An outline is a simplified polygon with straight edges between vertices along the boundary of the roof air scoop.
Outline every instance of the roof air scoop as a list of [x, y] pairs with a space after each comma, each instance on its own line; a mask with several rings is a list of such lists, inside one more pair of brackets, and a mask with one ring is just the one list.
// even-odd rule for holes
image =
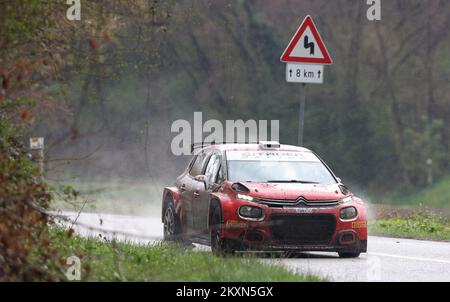
[[276, 141], [261, 141], [260, 140], [259, 145], [262, 149], [275, 149], [280, 148], [280, 143]]

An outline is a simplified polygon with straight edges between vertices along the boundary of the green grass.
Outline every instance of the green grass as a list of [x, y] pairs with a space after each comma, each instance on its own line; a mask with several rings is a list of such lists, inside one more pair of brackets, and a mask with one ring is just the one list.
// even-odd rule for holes
[[450, 174], [449, 176], [444, 177], [430, 186], [422, 189], [417, 189], [401, 190], [383, 199], [382, 202], [383, 203], [398, 205], [425, 206], [431, 208], [450, 208]]
[[428, 240], [441, 240], [450, 241], [450, 221], [448, 218], [444, 218], [429, 214], [419, 213], [406, 217], [396, 217], [388, 219], [371, 221], [369, 224], [369, 230], [371, 235], [377, 235]]
[[274, 265], [263, 263], [253, 256], [247, 256], [223, 258], [213, 256], [210, 252], [200, 252], [170, 244], [162, 243], [151, 245], [134, 245], [112, 241], [104, 241], [97, 239], [88, 239], [75, 236], [69, 237], [66, 230], [52, 230], [51, 245], [57, 250], [63, 259], [76, 254], [81, 260], [82, 268], [82, 281], [240, 281], [258, 281], [262, 282], [275, 281], [325, 281], [321, 278], [308, 274], [296, 274], [279, 265]]

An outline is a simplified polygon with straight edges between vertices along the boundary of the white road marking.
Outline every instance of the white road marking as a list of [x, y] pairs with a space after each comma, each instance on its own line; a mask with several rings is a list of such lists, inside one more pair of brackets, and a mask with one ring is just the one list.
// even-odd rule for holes
[[434, 262], [439, 263], [450, 264], [450, 260], [437, 259], [429, 258], [418, 257], [414, 257], [399, 255], [390, 254], [373, 252], [369, 252], [368, 255], [371, 256], [373, 255], [374, 256], [389, 257], [415, 261]]

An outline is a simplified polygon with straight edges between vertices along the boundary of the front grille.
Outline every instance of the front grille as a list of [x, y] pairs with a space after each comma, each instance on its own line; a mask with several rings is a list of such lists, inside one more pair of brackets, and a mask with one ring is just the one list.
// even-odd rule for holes
[[330, 242], [335, 231], [336, 223], [334, 215], [325, 214], [317, 215], [300, 215], [278, 214], [273, 214], [271, 218], [269, 227], [271, 232], [273, 241], [277, 243], [290, 244], [325, 244]]
[[334, 207], [339, 205], [339, 200], [315, 200], [313, 201], [305, 199], [301, 197], [297, 199], [273, 199], [261, 198], [257, 201], [270, 207]]

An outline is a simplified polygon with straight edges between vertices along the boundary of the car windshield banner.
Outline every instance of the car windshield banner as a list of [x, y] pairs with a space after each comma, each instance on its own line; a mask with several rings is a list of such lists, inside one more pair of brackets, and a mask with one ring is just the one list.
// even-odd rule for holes
[[227, 160], [232, 161], [293, 161], [297, 162], [301, 161], [310, 162], [319, 162], [320, 160], [313, 153], [309, 152], [301, 152], [279, 151], [227, 151]]

